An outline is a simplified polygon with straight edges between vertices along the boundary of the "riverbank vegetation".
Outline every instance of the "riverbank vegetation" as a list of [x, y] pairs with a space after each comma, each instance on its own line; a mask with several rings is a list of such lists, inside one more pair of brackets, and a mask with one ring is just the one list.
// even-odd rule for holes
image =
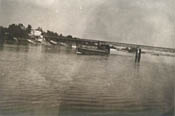
[[54, 32], [49, 30], [45, 31], [40, 27], [33, 29], [31, 25], [30, 24], [26, 26], [20, 23], [21, 24], [11, 24], [7, 27], [0, 26], [0, 44], [6, 43], [11, 44], [25, 44], [34, 43], [32, 44], [39, 43], [43, 43], [41, 42], [48, 43], [57, 43], [59, 39], [76, 39], [71, 36], [72, 35], [64, 36], [61, 34], [56, 33], [58, 32]]

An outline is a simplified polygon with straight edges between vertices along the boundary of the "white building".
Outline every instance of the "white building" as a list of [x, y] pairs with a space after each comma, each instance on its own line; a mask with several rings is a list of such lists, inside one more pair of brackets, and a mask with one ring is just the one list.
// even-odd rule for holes
[[31, 38], [35, 39], [36, 41], [40, 41], [40, 43], [43, 39], [43, 36], [41, 31], [37, 29], [32, 29], [30, 34]]

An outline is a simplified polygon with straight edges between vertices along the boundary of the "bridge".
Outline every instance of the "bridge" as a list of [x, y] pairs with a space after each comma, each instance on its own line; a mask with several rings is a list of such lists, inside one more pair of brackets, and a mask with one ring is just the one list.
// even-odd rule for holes
[[135, 44], [125, 43], [117, 42], [105, 41], [97, 40], [87, 39], [73, 38], [69, 38], [65, 37], [61, 38], [57, 37], [43, 36], [46, 38], [54, 39], [58, 42], [74, 43], [82, 44], [84, 43], [93, 45], [97, 45], [99, 43], [106, 45], [109, 45], [115, 47], [120, 47], [135, 48], [140, 48], [146, 50], [156, 51], [163, 52], [175, 53], [175, 48], [168, 48], [164, 47], [152, 46], [145, 45]]
[[[103, 41], [99, 40], [85, 39], [76, 38], [68, 37], [54, 37], [44, 36], [45, 38], [49, 40], [53, 40], [58, 43], [61, 42], [63, 42], [69, 44], [69, 45], [76, 44], [77, 47], [78, 44], [82, 45], [80, 44], [91, 45], [98, 46], [99, 44], [99, 43], [103, 45], [107, 45], [111, 47], [109, 48], [116, 48], [117, 50], [117, 47], [124, 47], [126, 49], [132, 49], [132, 52], [136, 53], [135, 54], [135, 62], [138, 63], [140, 62], [141, 57], [142, 49], [144, 50], [148, 50], [152, 52], [158, 51], [159, 52], [164, 52], [173, 54], [174, 55], [170, 55], [175, 57], [175, 48], [170, 48], [162, 47], [152, 46], [136, 44], [123, 43], [119, 42]], [[151, 52], [146, 52], [149, 53]]]

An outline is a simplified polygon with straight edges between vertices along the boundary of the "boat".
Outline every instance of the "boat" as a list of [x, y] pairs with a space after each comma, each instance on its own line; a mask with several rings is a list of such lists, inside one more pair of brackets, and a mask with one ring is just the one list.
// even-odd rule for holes
[[35, 45], [37, 44], [34, 40], [28, 39], [27, 40], [28, 42]]
[[48, 41], [53, 45], [57, 45], [57, 42], [52, 40]]
[[77, 47], [77, 52], [75, 52], [79, 55], [109, 55], [110, 53], [110, 49], [109, 45], [105, 45], [95, 46], [82, 45]]

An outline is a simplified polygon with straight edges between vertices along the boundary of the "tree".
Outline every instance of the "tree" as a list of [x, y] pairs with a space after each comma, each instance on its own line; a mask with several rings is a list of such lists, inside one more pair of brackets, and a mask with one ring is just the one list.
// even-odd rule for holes
[[29, 23], [26, 29], [26, 30], [28, 34], [31, 33], [32, 27]]
[[73, 38], [72, 35], [68, 35], [67, 38]]
[[39, 28], [35, 29], [43, 33], [44, 32], [42, 28], [41, 27], [37, 27]]
[[24, 38], [28, 37], [28, 34], [26, 30], [24, 25], [22, 24], [17, 24], [19, 25], [14, 24], [10, 24], [12, 25], [9, 25], [8, 30], [9, 34], [9, 38], [12, 39], [15, 37], [18, 38]]

